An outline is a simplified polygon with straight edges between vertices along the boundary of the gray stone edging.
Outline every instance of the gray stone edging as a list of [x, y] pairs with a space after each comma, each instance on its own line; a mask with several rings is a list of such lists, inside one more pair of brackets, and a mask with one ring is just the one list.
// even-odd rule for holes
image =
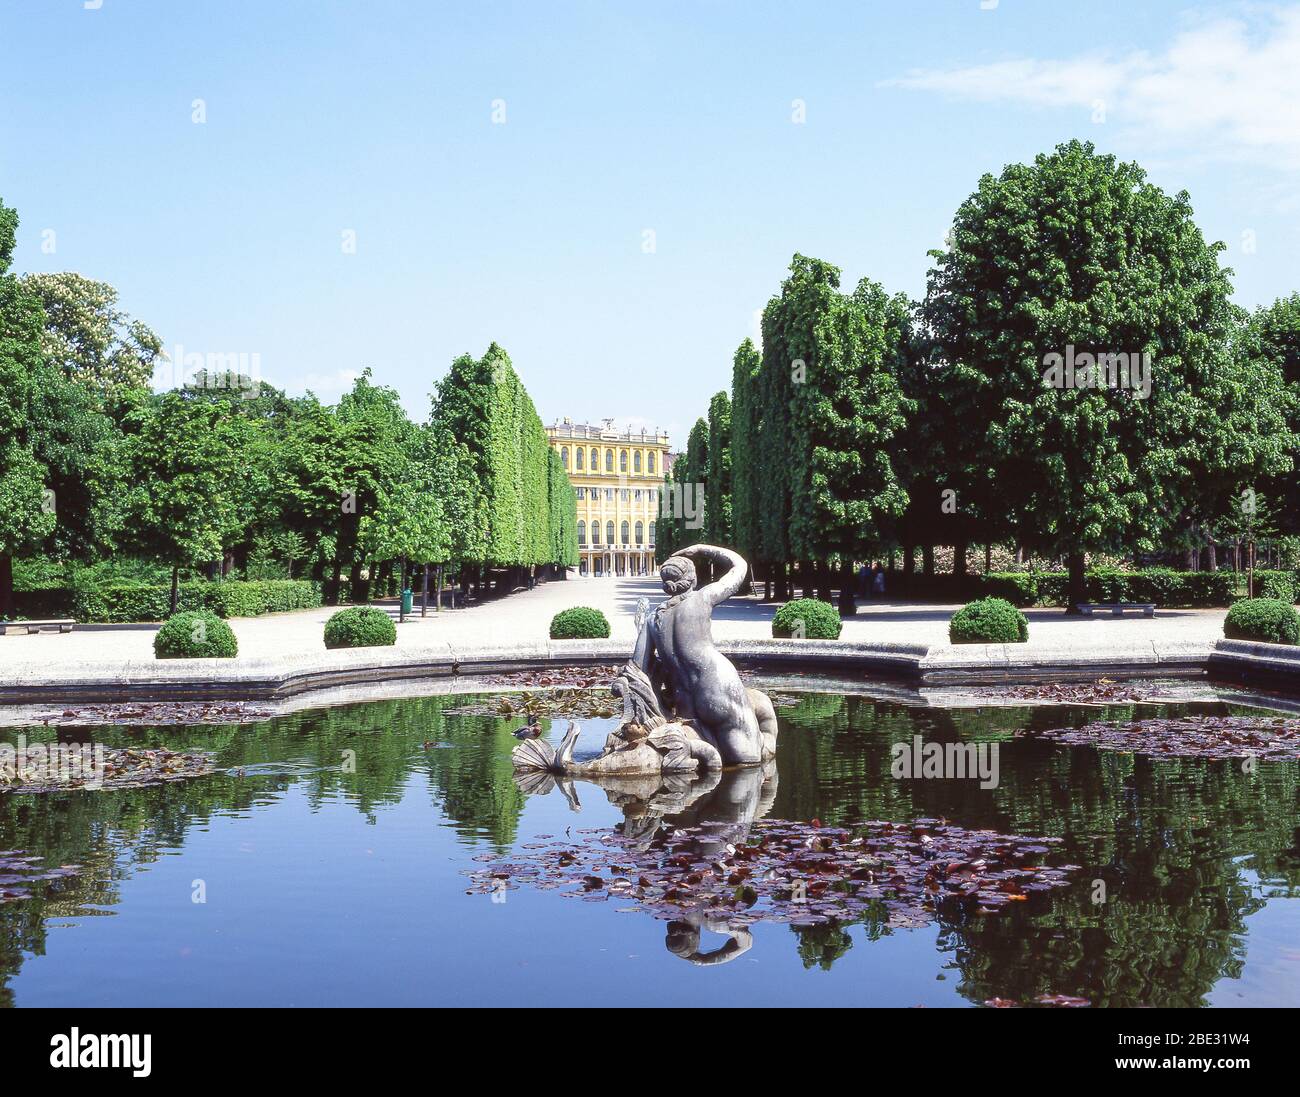
[[[515, 642], [508, 645], [440, 645], [412, 653], [396, 649], [361, 649], [223, 662], [208, 660], [146, 660], [66, 672], [28, 665], [0, 681], [0, 703], [120, 700], [276, 699], [344, 685], [538, 669], [556, 665], [620, 663], [628, 656], [629, 644], [621, 640]], [[720, 642], [719, 650], [745, 668], [821, 672], [850, 677], [897, 677], [919, 686], [1081, 680], [1098, 677], [1213, 677], [1300, 691], [1300, 647], [1222, 640], [1213, 643], [1141, 641], [1095, 648], [1082, 646], [994, 645], [932, 646], [914, 643], [755, 639]]]

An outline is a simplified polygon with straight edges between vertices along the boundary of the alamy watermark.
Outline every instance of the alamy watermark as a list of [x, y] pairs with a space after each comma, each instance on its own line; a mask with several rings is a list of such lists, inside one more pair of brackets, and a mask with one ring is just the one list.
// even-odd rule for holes
[[102, 788], [105, 775], [105, 747], [99, 743], [28, 743], [25, 736], [19, 734], [16, 743], [0, 742], [0, 784], [41, 785], [60, 783], [74, 784], [92, 791]]
[[253, 398], [259, 394], [262, 374], [260, 352], [187, 352], [182, 344], [176, 344], [171, 355], [164, 355], [155, 366], [153, 380], [155, 390], [164, 391], [175, 389], [202, 390], [227, 390], [241, 394], [244, 398]]
[[1152, 378], [1150, 352], [1077, 352], [1072, 344], [1068, 344], [1064, 354], [1051, 352], [1043, 356], [1043, 381], [1049, 387], [1060, 389], [1125, 389], [1131, 391], [1135, 399], [1144, 399], [1150, 396]]
[[999, 743], [926, 742], [921, 735], [915, 735], [910, 743], [902, 742], [891, 744], [891, 775], [896, 779], [978, 779], [982, 789], [997, 788], [1000, 778]]

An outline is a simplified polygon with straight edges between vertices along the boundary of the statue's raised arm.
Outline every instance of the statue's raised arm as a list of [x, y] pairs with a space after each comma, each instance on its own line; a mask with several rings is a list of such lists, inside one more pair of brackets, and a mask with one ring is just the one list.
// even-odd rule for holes
[[727, 568], [715, 581], [699, 589], [699, 595], [714, 607], [737, 593], [743, 585], [748, 573], [748, 564], [739, 554], [727, 548], [701, 544], [697, 544], [675, 551], [673, 555], [690, 559], [710, 559]]

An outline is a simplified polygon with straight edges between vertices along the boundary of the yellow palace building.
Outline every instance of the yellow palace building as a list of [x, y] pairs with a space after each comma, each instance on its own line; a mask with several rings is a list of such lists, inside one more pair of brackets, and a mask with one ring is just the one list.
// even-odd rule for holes
[[655, 573], [655, 533], [665, 468], [671, 466], [668, 435], [657, 432], [622, 432], [613, 428], [613, 419], [605, 419], [602, 426], [577, 425], [566, 419], [545, 429], [551, 444], [558, 452], [577, 496], [577, 531], [580, 558], [579, 573], [585, 576], [650, 575]]

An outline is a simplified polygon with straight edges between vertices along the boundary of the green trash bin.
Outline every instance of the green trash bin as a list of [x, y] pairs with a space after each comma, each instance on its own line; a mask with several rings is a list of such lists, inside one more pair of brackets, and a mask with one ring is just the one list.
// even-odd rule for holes
[[401, 591], [401, 608], [402, 614], [407, 615], [411, 614], [413, 609], [413, 594], [412, 589], [408, 588]]

